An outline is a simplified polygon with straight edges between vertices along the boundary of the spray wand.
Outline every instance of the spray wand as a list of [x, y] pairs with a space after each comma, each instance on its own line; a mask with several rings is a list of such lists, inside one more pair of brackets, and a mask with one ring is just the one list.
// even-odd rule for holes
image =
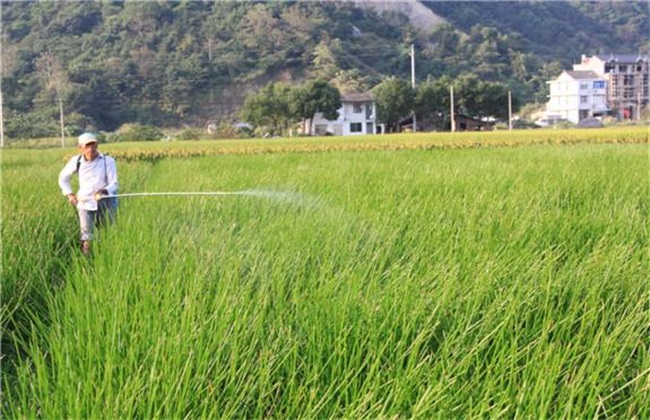
[[250, 191], [215, 191], [213, 192], [151, 192], [135, 193], [113, 194], [107, 194], [96, 193], [92, 196], [96, 201], [100, 201], [102, 199], [114, 198], [131, 197], [160, 196], [217, 196], [240, 195], [256, 195]]

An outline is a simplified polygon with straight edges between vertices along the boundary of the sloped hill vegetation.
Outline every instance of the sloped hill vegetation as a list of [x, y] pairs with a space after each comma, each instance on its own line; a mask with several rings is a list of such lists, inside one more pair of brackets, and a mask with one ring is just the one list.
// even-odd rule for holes
[[172, 127], [205, 125], [206, 121], [233, 120], [248, 94], [275, 80], [293, 83], [322, 77], [343, 92], [370, 88], [390, 76], [410, 79], [410, 44], [416, 45], [416, 73], [418, 80], [474, 74], [483, 80], [506, 83], [521, 104], [545, 100], [545, 82], [583, 53], [647, 51], [648, 11], [641, 2], [609, 3], [558, 3], [444, 2], [422, 3], [447, 21], [425, 32], [412, 26], [408, 18], [397, 11], [379, 11], [356, 7], [352, 3], [322, 2], [247, 1], [237, 2], [2, 2], [2, 83], [6, 135], [12, 138], [52, 135], [58, 132], [59, 105], [63, 107], [70, 132], [86, 128], [111, 131], [128, 122]]
[[501, 33], [516, 37], [520, 42], [521, 48], [547, 60], [557, 60], [566, 68], [579, 59], [581, 54], [628, 53], [637, 53], [644, 45], [647, 52], [650, 27], [647, 2], [584, 2], [580, 1], [566, 2], [494, 2], [463, 2], [461, 6], [455, 2], [423, 2], [428, 8], [441, 15], [456, 28], [469, 34], [475, 26], [494, 28]]

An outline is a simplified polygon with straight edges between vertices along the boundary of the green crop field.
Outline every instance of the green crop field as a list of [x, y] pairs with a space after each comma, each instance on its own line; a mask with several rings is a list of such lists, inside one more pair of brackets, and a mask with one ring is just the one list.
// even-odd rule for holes
[[648, 255], [649, 165], [646, 129], [440, 135], [383, 136], [354, 139], [314, 139], [102, 145], [117, 159], [122, 192], [245, 191], [237, 196], [146, 196], [121, 198], [118, 224], [103, 231], [89, 259], [77, 250], [77, 218], [58, 190], [56, 176], [73, 149], [5, 150], [2, 156], [2, 417], [8, 418], [378, 418], [391, 417], [442, 418], [511, 417], [538, 418], [650, 418], [650, 298]]

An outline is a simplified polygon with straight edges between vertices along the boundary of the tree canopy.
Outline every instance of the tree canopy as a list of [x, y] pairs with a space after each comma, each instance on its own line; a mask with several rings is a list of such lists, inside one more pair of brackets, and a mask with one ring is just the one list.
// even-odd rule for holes
[[256, 126], [261, 126], [268, 127], [272, 130], [273, 134], [279, 134], [288, 127], [294, 117], [289, 103], [291, 89], [287, 84], [280, 82], [273, 82], [260, 89], [258, 93], [249, 95], [246, 99], [241, 111], [240, 115], [243, 120]]
[[338, 117], [338, 110], [341, 105], [341, 97], [339, 91], [327, 82], [321, 79], [307, 81], [304, 85], [294, 88], [290, 93], [290, 107], [292, 114], [302, 119], [304, 132], [311, 132], [310, 128], [308, 124], [316, 113], [319, 112], [327, 119], [334, 120]]
[[389, 132], [394, 132], [399, 131], [398, 124], [400, 120], [414, 110], [415, 100], [415, 96], [410, 84], [404, 80], [394, 77], [390, 77], [385, 80], [374, 88], [373, 91], [377, 101], [377, 109], [378, 119], [385, 123]]

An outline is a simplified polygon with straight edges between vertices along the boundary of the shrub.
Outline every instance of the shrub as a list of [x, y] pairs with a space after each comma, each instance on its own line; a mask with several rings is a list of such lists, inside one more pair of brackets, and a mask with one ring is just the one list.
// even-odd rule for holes
[[196, 129], [186, 129], [179, 133], [175, 136], [177, 140], [199, 140], [203, 134], [202, 130]]
[[513, 122], [513, 128], [516, 129], [531, 129], [540, 128], [533, 122], [528, 120], [522, 119]]
[[243, 126], [237, 126], [236, 129], [236, 133], [238, 138], [250, 138], [254, 137], [254, 131], [251, 127], [241, 125]]
[[49, 117], [43, 113], [36, 112], [28, 113], [22, 113], [13, 111], [8, 118], [5, 119], [5, 125], [4, 130], [7, 137], [13, 139], [28, 139], [48, 137], [54, 137], [60, 135], [60, 129], [59, 122], [55, 119]]
[[100, 143], [114, 143], [118, 142], [123, 141], [121, 135], [116, 133], [112, 133], [100, 132], [101, 133], [97, 134], [97, 138]]
[[65, 115], [65, 120], [66, 130], [68, 130], [68, 134], [72, 136], [77, 136], [84, 132], [97, 132], [97, 128], [91, 118], [85, 115], [81, 114], [77, 112], [72, 112]]
[[239, 137], [236, 128], [232, 124], [225, 122], [221, 122], [217, 127], [216, 131], [213, 136], [217, 139], [235, 139]]
[[163, 132], [157, 128], [152, 126], [136, 124], [123, 124], [117, 131], [117, 136], [114, 137], [114, 141], [126, 142], [145, 141], [155, 141], [163, 139], [165, 136]]

